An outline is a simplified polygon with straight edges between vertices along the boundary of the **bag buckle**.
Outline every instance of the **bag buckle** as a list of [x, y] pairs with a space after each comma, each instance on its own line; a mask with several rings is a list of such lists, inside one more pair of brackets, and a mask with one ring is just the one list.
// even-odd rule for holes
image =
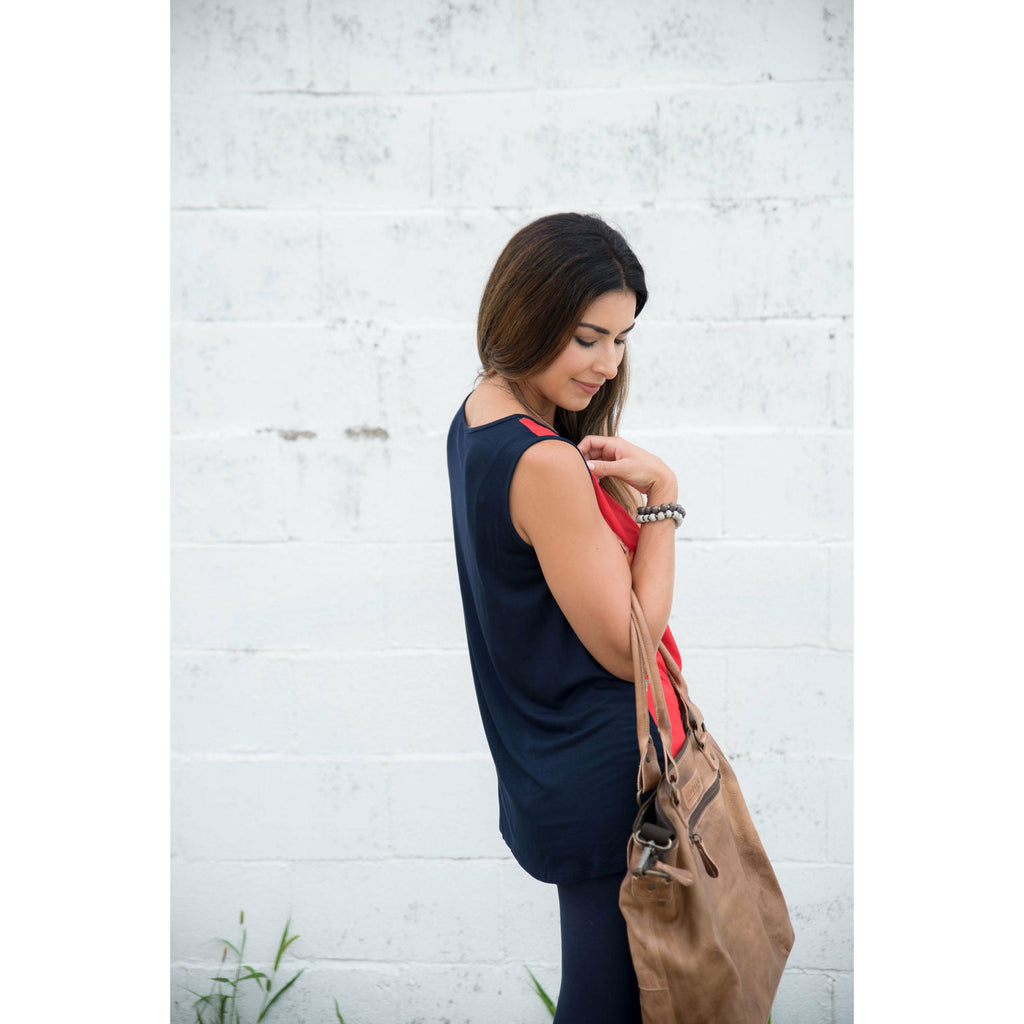
[[634, 876], [643, 876], [650, 868], [651, 862], [658, 860], [658, 853], [670, 849], [674, 841], [674, 837], [670, 838], [663, 843], [659, 843], [652, 839], [644, 839], [638, 830], [633, 838], [643, 847], [639, 862], [633, 872]]

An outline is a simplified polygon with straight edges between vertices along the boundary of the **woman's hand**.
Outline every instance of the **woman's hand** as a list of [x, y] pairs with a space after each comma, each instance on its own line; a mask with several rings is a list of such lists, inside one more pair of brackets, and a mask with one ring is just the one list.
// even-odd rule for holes
[[612, 477], [619, 479], [646, 495], [651, 502], [675, 502], [677, 495], [677, 484], [675, 476], [663, 461], [645, 450], [618, 437], [587, 435], [578, 446], [589, 467], [597, 478]]

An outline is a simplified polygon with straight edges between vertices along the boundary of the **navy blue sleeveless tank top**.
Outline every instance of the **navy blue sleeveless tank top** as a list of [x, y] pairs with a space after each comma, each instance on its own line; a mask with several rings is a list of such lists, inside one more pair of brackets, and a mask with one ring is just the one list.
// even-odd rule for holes
[[523, 452], [534, 443], [572, 444], [522, 415], [513, 415], [470, 429], [462, 406], [452, 422], [447, 441], [455, 547], [472, 673], [484, 729], [497, 770], [500, 832], [520, 866], [542, 882], [571, 883], [625, 870], [627, 840], [636, 812], [637, 741], [633, 684], [609, 674], [587, 651], [564, 616], [547, 585], [534, 550], [518, 534], [510, 517], [508, 495], [513, 473]]

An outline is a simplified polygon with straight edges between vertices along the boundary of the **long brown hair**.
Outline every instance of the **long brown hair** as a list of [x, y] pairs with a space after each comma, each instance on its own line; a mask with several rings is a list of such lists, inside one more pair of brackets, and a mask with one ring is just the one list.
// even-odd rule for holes
[[[484, 376], [498, 375], [505, 379], [520, 400], [524, 400], [519, 383], [550, 365], [571, 339], [585, 309], [602, 294], [629, 288], [636, 294], [635, 315], [639, 315], [648, 298], [643, 268], [621, 234], [597, 216], [562, 212], [543, 217], [522, 228], [510, 240], [496, 262], [483, 293], [478, 317], [477, 344]], [[553, 425], [559, 434], [578, 444], [586, 435], [616, 435], [628, 388], [628, 357], [624, 354], [616, 376], [604, 385], [585, 409], [578, 412], [556, 408]], [[636, 508], [629, 489], [615, 478], [603, 478], [602, 487], [626, 508]]]

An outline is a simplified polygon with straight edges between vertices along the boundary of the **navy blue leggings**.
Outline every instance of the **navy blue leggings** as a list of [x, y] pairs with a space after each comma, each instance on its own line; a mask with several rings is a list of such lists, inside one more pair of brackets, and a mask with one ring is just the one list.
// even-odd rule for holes
[[560, 916], [562, 975], [554, 1024], [642, 1024], [638, 988], [628, 945], [625, 923], [618, 906], [618, 894], [622, 877], [621, 873], [579, 883], [558, 885]]

